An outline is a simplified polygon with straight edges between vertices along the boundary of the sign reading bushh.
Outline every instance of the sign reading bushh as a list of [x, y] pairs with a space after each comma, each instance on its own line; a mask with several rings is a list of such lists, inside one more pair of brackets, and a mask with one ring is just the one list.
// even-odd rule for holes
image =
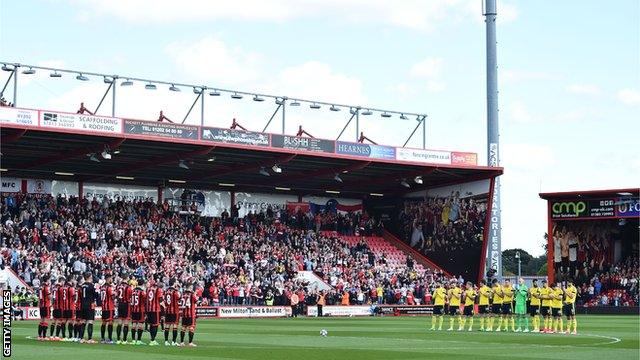
[[22, 109], [18, 109], [10, 107], [0, 107], [0, 124], [11, 124], [31, 126], [38, 126], [38, 112], [34, 110]]
[[122, 133], [122, 120], [123, 119], [91, 115], [62, 113], [46, 111], [40, 113], [40, 125], [44, 127], [73, 130], [79, 130], [91, 132], [116, 133]]
[[397, 148], [396, 151], [396, 159], [398, 160], [427, 163], [444, 164], [451, 164], [451, 152], [446, 151], [430, 150], [419, 149]]
[[395, 159], [395, 148], [391, 147], [371, 144], [354, 143], [344, 142], [336, 142], [336, 153], [339, 154], [372, 158], [383, 159]]
[[206, 140], [224, 143], [257, 146], [269, 146], [269, 135], [262, 133], [238, 130], [234, 129], [226, 129], [203, 127], [201, 137], [202, 140]]
[[335, 151], [335, 142], [330, 140], [311, 138], [273, 134], [272, 137], [272, 146], [274, 147], [315, 152], [334, 153]]
[[126, 134], [136, 134], [169, 138], [180, 138], [185, 139], [198, 140], [198, 127], [194, 126], [156, 122], [150, 122], [135, 120], [124, 119], [124, 129]]

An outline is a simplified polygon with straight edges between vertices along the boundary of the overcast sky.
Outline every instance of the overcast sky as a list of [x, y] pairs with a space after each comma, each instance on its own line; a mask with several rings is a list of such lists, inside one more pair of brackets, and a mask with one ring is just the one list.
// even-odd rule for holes
[[[0, 1], [0, 60], [214, 86], [428, 114], [427, 143], [428, 148], [478, 152], [481, 163], [486, 164], [485, 44], [480, 0], [380, 1], [376, 0], [170, 1], [145, 0], [33, 1]], [[542, 253], [542, 236], [546, 229], [546, 207], [538, 192], [640, 186], [640, 152], [637, 145], [640, 132], [640, 6], [637, 0], [621, 0], [605, 4], [600, 1], [504, 1], [498, 1], [498, 41], [500, 128], [502, 152], [503, 248], [521, 247], [537, 255]], [[94, 110], [106, 87], [98, 78], [84, 84], [69, 77], [54, 80], [42, 71], [33, 76], [20, 76], [18, 106], [76, 111], [81, 101]], [[195, 96], [189, 89], [174, 94], [161, 87], [153, 93], [140, 85], [118, 89], [117, 115], [154, 120], [160, 111], [181, 122]], [[251, 130], [261, 130], [276, 106], [270, 102], [256, 103], [246, 98], [238, 101], [225, 98], [206, 98], [205, 124], [228, 127], [234, 117]], [[346, 111], [311, 110], [306, 107], [288, 111], [287, 133], [295, 133], [299, 124], [317, 137], [335, 138], [347, 119]], [[384, 119], [376, 115], [363, 118], [360, 128], [371, 138], [383, 144], [402, 145], [415, 125], [415, 120]], [[350, 126], [343, 139], [354, 140], [356, 130]], [[108, 98], [99, 113], [110, 114], [111, 104]], [[198, 110], [186, 122], [200, 123]], [[409, 146], [421, 147], [421, 139], [415, 136]], [[267, 131], [278, 132], [280, 124], [273, 123]], [[2, 73], [0, 79], [3, 84], [8, 73]]]

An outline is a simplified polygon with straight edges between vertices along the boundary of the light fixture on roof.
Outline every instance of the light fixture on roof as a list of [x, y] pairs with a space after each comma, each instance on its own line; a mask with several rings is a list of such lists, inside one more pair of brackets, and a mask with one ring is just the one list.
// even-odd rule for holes
[[623, 196], [632, 196], [633, 194], [629, 192], [619, 192], [616, 194]]
[[284, 105], [284, 99], [282, 98], [278, 98], [278, 96], [275, 100], [275, 104], [280, 105]]
[[133, 82], [129, 79], [127, 79], [120, 84], [122, 86], [132, 86], [133, 84]]
[[212, 156], [207, 159], [208, 162], [212, 162], [216, 160], [216, 157], [214, 156]]
[[22, 71], [22, 73], [27, 75], [31, 75], [36, 73], [36, 70], [31, 67], [28, 68], [30, 69], [26, 69]]
[[331, 194], [340, 194], [340, 191], [331, 190], [327, 190], [324, 192]]
[[169, 179], [168, 181], [172, 183], [176, 183], [183, 184], [187, 182], [183, 180]]
[[199, 94], [198, 95], [202, 93], [203, 89], [204, 88], [200, 88], [194, 87], [193, 89], [193, 93], [195, 94]]
[[176, 92], [180, 92], [182, 90], [178, 87], [176, 87], [173, 83], [169, 88], [170, 91]]
[[236, 99], [242, 99], [243, 97], [242, 95], [237, 93], [233, 93], [231, 96], [231, 98]]
[[260, 174], [264, 176], [270, 176], [269, 172], [264, 168], [266, 167], [261, 167], [259, 171]]
[[0, 167], [0, 172], [7, 172], [8, 170], [9, 169], [1, 168]]
[[423, 180], [422, 176], [417, 176], [414, 178], [414, 182], [417, 184], [423, 184]]
[[76, 77], [77, 80], [84, 81], [88, 81], [89, 79], [89, 78], [85, 76], [81, 73], [79, 73]]
[[295, 100], [294, 100], [288, 105], [293, 106], [300, 106], [300, 102], [299, 102]]
[[209, 92], [209, 95], [212, 96], [220, 96], [220, 92], [218, 90], [214, 89], [213, 91]]
[[336, 173], [334, 177], [334, 180], [338, 182], [342, 183], [343, 181], [339, 174]]
[[330, 110], [336, 112], [340, 111], [340, 108], [334, 105], [333, 104], [330, 108]]
[[351, 107], [349, 113], [350, 111], [350, 114], [354, 115], [358, 113], [358, 109]]
[[87, 155], [91, 161], [96, 162], [100, 162], [100, 161], [96, 155], [97, 154], [92, 153]]
[[109, 160], [113, 157], [112, 156], [106, 149], [101, 152], [102, 159], [103, 158], [107, 160]]
[[8, 64], [3, 64], [2, 69], [4, 71], [12, 71], [16, 68], [12, 68], [7, 65]]
[[117, 149], [113, 151], [113, 154], [118, 154], [121, 152], [119, 151], [121, 150]]
[[229, 187], [233, 187], [236, 185], [232, 183], [218, 183], [219, 186]]
[[319, 109], [322, 107], [319, 104], [313, 103], [309, 106], [312, 109]]
[[402, 179], [402, 182], [401, 180], [400, 185], [402, 185], [404, 187], [409, 188], [411, 187], [409, 183], [405, 180], [407, 179]]
[[264, 98], [257, 96], [259, 95], [254, 95], [253, 100], [254, 101], [259, 102], [263, 102], [264, 100]]
[[178, 164], [179, 167], [183, 169], [189, 169], [189, 167], [184, 160], [180, 160]]
[[52, 78], [61, 78], [62, 76], [61, 74], [56, 71], [55, 71], [49, 75]]
[[366, 109], [362, 112], [361, 113], [361, 114], [367, 116], [372, 115], [372, 111], [368, 109]]
[[106, 76], [103, 77], [103, 82], [109, 84], [113, 83], [113, 79]]
[[124, 176], [116, 176], [116, 179], [125, 180], [134, 180], [134, 177]]
[[369, 195], [372, 196], [381, 197], [384, 195], [381, 193], [370, 193]]
[[157, 86], [155, 84], [149, 83], [145, 85], [145, 89], [150, 90], [156, 90], [157, 88]]
[[274, 172], [275, 173], [282, 173], [282, 168], [281, 168], [276, 164], [274, 164], [272, 168], [272, 169]]
[[386, 112], [382, 112], [380, 116], [384, 118], [390, 118], [391, 116], [392, 115]]
[[275, 187], [276, 190], [289, 191], [291, 190], [291, 188], [285, 187]]
[[74, 176], [74, 173], [62, 172], [54, 172], [55, 175], [66, 176]]
[[399, 118], [402, 120], [406, 120], [409, 118], [403, 114], [401, 114]]

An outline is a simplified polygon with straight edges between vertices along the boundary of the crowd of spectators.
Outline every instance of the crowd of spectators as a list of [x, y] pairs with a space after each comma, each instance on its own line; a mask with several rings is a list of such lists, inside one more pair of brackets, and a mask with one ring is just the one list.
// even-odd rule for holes
[[321, 229], [344, 230], [362, 235], [375, 231], [375, 220], [359, 214], [309, 216], [302, 214], [291, 215], [269, 210], [241, 218], [225, 212], [219, 219], [175, 212], [166, 204], [156, 204], [150, 200], [140, 201], [81, 199], [73, 197], [12, 194], [2, 197], [0, 266], [9, 266], [31, 287], [38, 289], [44, 274], [52, 278], [76, 276], [90, 270], [97, 284], [101, 284], [106, 274], [128, 273], [139, 278], [153, 278], [166, 283], [171, 277], [182, 283], [195, 283], [202, 304], [219, 305], [247, 304], [260, 305], [286, 305], [291, 294], [296, 291], [303, 303], [306, 296], [309, 302], [317, 291], [297, 276], [301, 270], [313, 271], [332, 287], [326, 294], [327, 304], [418, 303], [424, 298], [433, 279], [443, 275], [428, 271], [420, 273], [412, 266], [413, 260], [401, 265], [387, 263], [384, 253], [373, 253], [364, 240], [352, 246], [337, 237], [324, 235], [312, 226], [314, 222], [300, 222], [297, 216], [304, 216], [319, 222]]
[[413, 247], [426, 254], [432, 252], [450, 252], [465, 249], [469, 247], [477, 247], [481, 246], [486, 209], [485, 202], [477, 202], [471, 198], [461, 198], [459, 192], [452, 192], [451, 196], [444, 198], [427, 198], [405, 202], [404, 208], [400, 213], [399, 218], [405, 238]]
[[579, 300], [587, 306], [635, 306], [640, 304], [639, 298], [640, 264], [637, 253], [609, 268], [607, 272], [596, 273], [591, 279], [580, 286], [579, 291]]

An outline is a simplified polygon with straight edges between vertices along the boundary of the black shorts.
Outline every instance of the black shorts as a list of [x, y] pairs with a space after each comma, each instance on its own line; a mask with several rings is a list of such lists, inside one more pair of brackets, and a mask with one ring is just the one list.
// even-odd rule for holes
[[435, 305], [433, 309], [433, 314], [436, 315], [443, 315], [443, 305]]
[[182, 317], [182, 326], [186, 327], [195, 325], [195, 322], [193, 318]]
[[88, 308], [90, 309], [81, 309], [80, 313], [81, 315], [81, 319], [87, 321], [91, 321], [95, 320], [95, 309], [94, 309]]
[[474, 314], [474, 305], [466, 305], [468, 306], [464, 306], [464, 310], [463, 314], [466, 316], [473, 316]]
[[[176, 314], [165, 314], [164, 319], [165, 317], [165, 324], [177, 324], [178, 322], [178, 315]], [[435, 313], [435, 310], [434, 311]]]
[[550, 314], [550, 307], [548, 306], [541, 306], [540, 311], [541, 315], [545, 317], [548, 317]]
[[530, 315], [530, 316], [534, 317], [537, 316], [540, 310], [540, 305], [529, 305], [528, 312]]
[[131, 314], [131, 318], [132, 322], [136, 322], [139, 323], [144, 322], [143, 314], [140, 312], [132, 312]]
[[118, 319], [127, 320], [129, 319], [129, 304], [127, 303], [120, 303], [118, 306]]
[[480, 314], [487, 314], [489, 311], [489, 306], [487, 305], [479, 305], [478, 308], [479, 311], [477, 312]]
[[50, 319], [50, 309], [47, 307], [40, 307], [40, 317], [42, 320], [46, 320]]
[[501, 310], [502, 304], [493, 304], [491, 308], [491, 312], [494, 314], [498, 315], [501, 314]]
[[102, 310], [102, 317], [101, 315], [102, 321], [112, 321], [114, 317], [114, 311], [112, 310]]
[[459, 306], [454, 306], [450, 305], [448, 310], [449, 315], [452, 316], [457, 315], [459, 312]]
[[562, 313], [561, 315], [561, 310], [563, 309], [559, 308], [554, 308], [556, 307], [552, 308], [552, 316], [555, 317], [561, 317]]
[[563, 314], [568, 317], [572, 317], [575, 316], [575, 309], [573, 304], [565, 304], [563, 307]]
[[501, 309], [502, 314], [505, 315], [511, 315], [512, 313], [512, 308], [511, 303], [503, 303]]
[[63, 310], [63, 319], [68, 320], [73, 319], [73, 310]]
[[159, 323], [160, 316], [159, 312], [146, 312], [147, 322], [151, 325], [157, 326]]
[[53, 319], [58, 320], [58, 319], [62, 319], [62, 310], [60, 309], [54, 309], [53, 312]]

